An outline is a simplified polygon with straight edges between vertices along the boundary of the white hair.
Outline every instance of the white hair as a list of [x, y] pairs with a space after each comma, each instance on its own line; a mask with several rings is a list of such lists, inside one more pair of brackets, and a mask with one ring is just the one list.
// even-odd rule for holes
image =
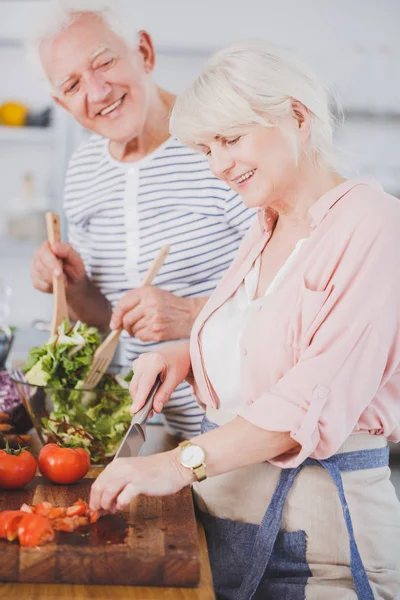
[[39, 13], [37, 22], [27, 42], [28, 61], [34, 69], [41, 77], [46, 78], [40, 59], [40, 46], [43, 41], [54, 39], [83, 15], [89, 14], [101, 20], [108, 28], [122, 39], [130, 47], [136, 47], [138, 42], [138, 30], [133, 27], [131, 15], [128, 9], [127, 0], [49, 0]]
[[327, 90], [308, 67], [303, 64], [288, 51], [261, 40], [251, 40], [231, 44], [216, 52], [207, 62], [202, 72], [186, 91], [178, 96], [171, 115], [170, 132], [188, 146], [196, 146], [200, 143], [218, 136], [230, 136], [238, 132], [246, 126], [256, 124], [268, 127], [277, 126], [290, 135], [294, 143], [294, 150], [297, 156], [297, 148], [292, 134], [283, 127], [282, 121], [291, 112], [294, 100], [300, 102], [308, 111], [310, 118], [310, 132], [308, 146], [306, 150], [313, 159], [331, 168], [336, 166], [336, 158], [333, 148], [333, 134], [334, 116], [330, 107], [329, 95]]

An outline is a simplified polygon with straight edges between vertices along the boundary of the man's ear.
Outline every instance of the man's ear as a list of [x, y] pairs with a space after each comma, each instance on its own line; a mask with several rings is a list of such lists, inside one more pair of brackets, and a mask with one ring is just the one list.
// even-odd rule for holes
[[138, 34], [138, 43], [137, 50], [141, 55], [143, 60], [143, 64], [146, 72], [150, 73], [154, 70], [156, 59], [155, 51], [152, 39], [149, 33], [145, 30], [141, 30]]
[[300, 102], [298, 100], [292, 99], [292, 114], [298, 124], [298, 128], [308, 133], [310, 128], [310, 117], [308, 109]]

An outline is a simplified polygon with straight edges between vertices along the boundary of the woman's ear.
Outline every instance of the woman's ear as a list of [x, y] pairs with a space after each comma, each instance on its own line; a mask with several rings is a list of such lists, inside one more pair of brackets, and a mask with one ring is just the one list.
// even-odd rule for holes
[[297, 122], [298, 128], [308, 135], [310, 128], [310, 115], [308, 109], [300, 102], [298, 100], [292, 99], [292, 113], [293, 117]]

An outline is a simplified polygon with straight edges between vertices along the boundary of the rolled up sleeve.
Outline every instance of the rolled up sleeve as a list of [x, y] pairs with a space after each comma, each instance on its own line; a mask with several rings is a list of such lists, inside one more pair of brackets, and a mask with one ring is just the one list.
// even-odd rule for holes
[[307, 347], [303, 349], [296, 364], [283, 375], [271, 389], [259, 395], [239, 415], [255, 425], [269, 431], [288, 432], [298, 445], [293, 453], [277, 457], [269, 462], [281, 467], [294, 467], [300, 464], [308, 457], [323, 459], [335, 454], [351, 433], [355, 430], [362, 414], [371, 403], [380, 389], [388, 383], [399, 368], [400, 360], [400, 271], [397, 257], [391, 255], [388, 261], [384, 244], [381, 249], [377, 248], [372, 260], [366, 260], [354, 279], [333, 284], [333, 291], [326, 303], [324, 319], [320, 322]]

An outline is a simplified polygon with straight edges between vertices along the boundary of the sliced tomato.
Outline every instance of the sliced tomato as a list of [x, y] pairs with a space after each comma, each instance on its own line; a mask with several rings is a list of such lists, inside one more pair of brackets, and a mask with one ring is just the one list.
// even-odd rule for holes
[[18, 526], [18, 538], [21, 546], [32, 547], [39, 546], [54, 540], [55, 534], [50, 521], [46, 518], [36, 514], [24, 514]]
[[72, 517], [62, 517], [64, 518], [59, 518], [54, 520], [52, 524], [53, 527], [55, 531], [59, 531], [70, 532], [74, 531], [76, 527], [75, 526]]
[[99, 517], [100, 516], [98, 511], [91, 511], [90, 514], [90, 523], [94, 523], [98, 521]]
[[48, 516], [50, 512], [52, 508], [53, 510], [53, 505], [49, 502], [43, 501], [35, 506], [34, 509], [34, 513], [41, 516], [45, 517], [49, 517]]
[[82, 526], [85, 526], [89, 524], [89, 518], [85, 516], [73, 515], [75, 516], [68, 516], [63, 518], [57, 519], [53, 522], [53, 526], [54, 530], [58, 531], [71, 532]]
[[89, 512], [89, 508], [88, 504], [81, 499], [79, 497], [79, 499], [75, 504], [70, 507], [67, 508], [66, 513], [67, 516], [82, 515], [88, 514]]
[[[47, 518], [51, 520], [65, 516], [67, 508], [63, 507], [55, 507], [49, 502], [44, 501], [33, 507], [34, 513]], [[21, 509], [22, 511], [22, 506]]]
[[48, 515], [48, 517], [51, 521], [58, 518], [64, 517], [66, 514], [66, 507], [53, 507], [50, 511]]
[[0, 538], [6, 539], [9, 541], [13, 541], [17, 536], [19, 523], [26, 513], [21, 511], [13, 510], [8, 510], [0, 512]]

